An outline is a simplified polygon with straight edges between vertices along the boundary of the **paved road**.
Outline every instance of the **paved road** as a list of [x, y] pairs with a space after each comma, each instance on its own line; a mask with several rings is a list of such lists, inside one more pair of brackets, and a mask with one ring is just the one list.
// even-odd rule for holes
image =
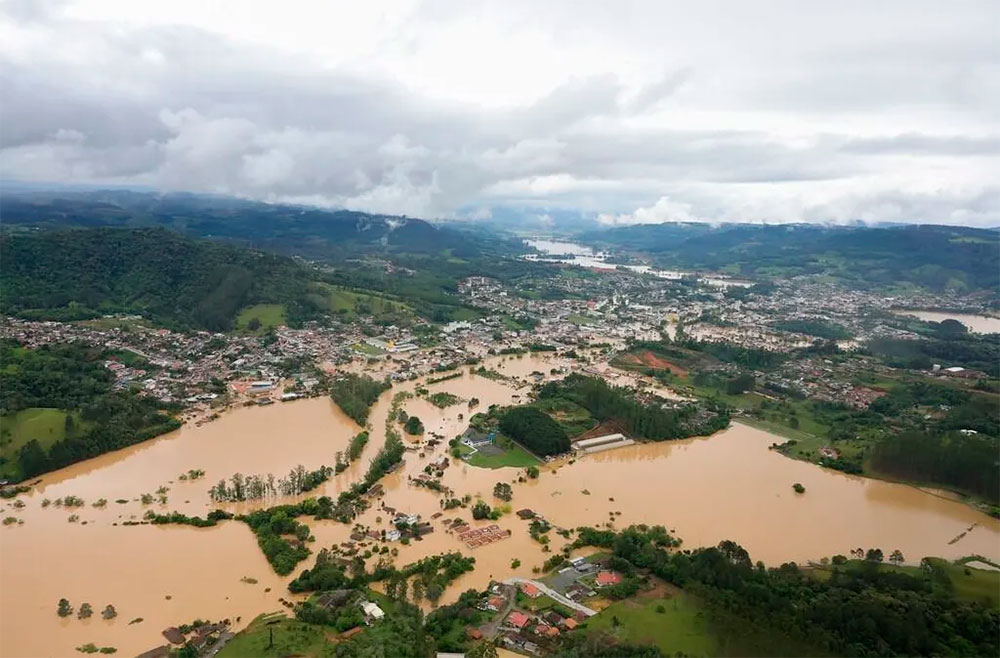
[[535, 586], [544, 593], [563, 605], [578, 611], [587, 616], [592, 616], [597, 614], [597, 612], [585, 606], [570, 599], [540, 582], [534, 580], [517, 577], [512, 577], [505, 580], [504, 583], [511, 584], [527, 583]]
[[236, 634], [227, 631], [227, 632], [220, 633], [219, 638], [216, 642], [206, 653], [202, 654], [205, 658], [213, 658]]

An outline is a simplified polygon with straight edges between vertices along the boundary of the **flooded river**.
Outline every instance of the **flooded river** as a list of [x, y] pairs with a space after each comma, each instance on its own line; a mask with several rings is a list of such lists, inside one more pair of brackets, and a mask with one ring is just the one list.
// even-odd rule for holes
[[[332, 462], [358, 428], [325, 398], [236, 410], [202, 427], [187, 427], [158, 439], [53, 473], [24, 500], [23, 511], [4, 501], [4, 514], [23, 518], [24, 524], [0, 528], [0, 656], [74, 655], [73, 648], [87, 642], [119, 648], [119, 655], [132, 655], [162, 643], [161, 629], [198, 618], [241, 618], [240, 626], [259, 613], [279, 609], [289, 578], [274, 576], [246, 525], [231, 521], [208, 529], [119, 525], [151, 508], [201, 514], [213, 507], [206, 494], [209, 485], [235, 472], [283, 474], [299, 462], [311, 469]], [[626, 447], [543, 469], [539, 479], [518, 483], [519, 469], [480, 470], [460, 462], [448, 468], [442, 481], [460, 497], [467, 493], [497, 505], [490, 492], [497, 481], [513, 482], [513, 510], [529, 507], [559, 526], [599, 525], [613, 518], [615, 528], [641, 522], [667, 525], [691, 548], [730, 538], [745, 546], [753, 557], [774, 566], [788, 560], [802, 562], [859, 548], [900, 549], [911, 563], [929, 554], [952, 558], [975, 553], [1000, 560], [1000, 523], [961, 504], [905, 486], [850, 476], [786, 458], [767, 449], [779, 437], [736, 423], [712, 437]], [[496, 522], [513, 536], [478, 549], [469, 549], [442, 526], [442, 519], [470, 518], [468, 510], [455, 509], [434, 521], [435, 532], [410, 546], [397, 545], [399, 565], [452, 549], [475, 555], [477, 569], [454, 583], [441, 601], [446, 603], [464, 589], [484, 586], [491, 577], [526, 576], [548, 556], [528, 534], [526, 523], [510, 513]], [[432, 391], [449, 391], [463, 400], [443, 410], [416, 396], [405, 403], [406, 412], [419, 416], [430, 433], [452, 438], [465, 428], [469, 415], [492, 404], [508, 404], [529, 393], [523, 378], [562, 365], [554, 358], [536, 355], [492, 360], [486, 365], [521, 381], [494, 381], [470, 374], [427, 386]], [[429, 449], [412, 436], [403, 468], [382, 480], [387, 492], [381, 504], [429, 518], [439, 510], [440, 495], [407, 483], [432, 460], [446, 453], [446, 444]], [[358, 480], [384, 439], [384, 422], [394, 392], [417, 386], [410, 382], [384, 394], [371, 411], [372, 437], [361, 460], [310, 495], [333, 495]], [[346, 541], [352, 527], [332, 521], [305, 520], [315, 535], [314, 551]], [[77, 607], [86, 600], [97, 612], [90, 620], [60, 619], [54, 611], [61, 596]], [[376, 505], [357, 520], [363, 527], [388, 528], [392, 515]], [[162, 485], [169, 487], [167, 505], [142, 506], [137, 497]], [[88, 505], [71, 511], [40, 503], [67, 495], [80, 496]], [[206, 470], [205, 479], [181, 483], [176, 476], [192, 467]], [[120, 614], [114, 621], [100, 620], [100, 610], [110, 602]], [[101, 496], [109, 501], [103, 510], [89, 505]], [[802, 496], [791, 491], [795, 481], [807, 487]], [[554, 551], [566, 542], [550, 532]], [[510, 569], [513, 557], [522, 561], [518, 569]], [[74, 524], [66, 520], [73, 512], [81, 518]], [[468, 408], [472, 397], [479, 398], [479, 407]], [[948, 543], [972, 526], [960, 541]]]
[[618, 264], [610, 260], [611, 255], [607, 253], [595, 252], [589, 247], [575, 243], [548, 239], [524, 239], [524, 244], [537, 250], [542, 254], [527, 254], [524, 259], [534, 261], [570, 264], [597, 270], [612, 270], [623, 268], [639, 274], [650, 274], [662, 279], [678, 280], [693, 276], [703, 283], [720, 288], [737, 287], [749, 287], [754, 283], [721, 276], [705, 276], [683, 271], [658, 269], [647, 265]]
[[980, 315], [945, 312], [918, 310], [895, 310], [896, 314], [914, 316], [926, 322], [941, 322], [947, 319], [957, 320], [966, 326], [971, 332], [984, 334], [989, 333], [1000, 333], [1000, 317]]

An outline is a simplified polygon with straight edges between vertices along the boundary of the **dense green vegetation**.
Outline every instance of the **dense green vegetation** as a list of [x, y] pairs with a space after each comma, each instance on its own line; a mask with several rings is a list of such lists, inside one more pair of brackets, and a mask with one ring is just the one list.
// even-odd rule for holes
[[622, 423], [633, 436], [657, 440], [682, 438], [690, 436], [708, 434], [728, 426], [729, 418], [727, 413], [720, 409], [710, 409], [709, 405], [693, 404], [683, 404], [671, 409], [666, 409], [659, 403], [642, 404], [628, 389], [608, 385], [604, 380], [573, 373], [561, 381], [547, 383], [539, 391], [539, 400], [558, 398], [566, 399], [588, 410], [595, 419], [602, 422], [612, 420]]
[[308, 283], [318, 274], [286, 257], [187, 238], [161, 229], [93, 229], [0, 235], [0, 258], [4, 263], [0, 276], [4, 293], [0, 308], [5, 313], [27, 317], [64, 320], [82, 319], [112, 312], [140, 313], [160, 325], [179, 329], [196, 328], [212, 330], [230, 330], [242, 308], [264, 303], [283, 304], [284, 313], [290, 323], [316, 316], [322, 309], [307, 298]]
[[817, 320], [785, 320], [777, 322], [773, 325], [776, 329], [791, 332], [804, 334], [830, 340], [843, 340], [851, 338], [852, 334], [842, 326], [829, 322]]
[[976, 495], [996, 505], [1000, 505], [1000, 464], [997, 457], [1000, 444], [997, 437], [979, 434], [967, 435], [959, 432], [933, 433], [914, 431], [905, 431], [899, 434], [888, 436], [875, 444], [871, 456], [871, 464], [876, 472], [901, 479], [941, 485]]
[[[785, 634], [836, 655], [996, 655], [1000, 650], [1000, 613], [981, 604], [964, 602], [953, 596], [949, 585], [936, 575], [934, 564], [927, 561], [918, 575], [883, 570], [874, 562], [862, 569], [833, 568], [829, 579], [815, 579], [792, 563], [769, 569], [753, 563], [744, 548], [728, 540], [715, 547], [682, 552], [666, 550], [663, 540], [664, 529], [633, 526], [619, 533], [581, 529], [576, 545], [596, 544], [611, 549], [615, 557], [678, 586], [700, 598], [711, 609], [738, 616], [779, 636]], [[871, 551], [873, 561], [882, 555]]]
[[506, 435], [524, 446], [536, 454], [542, 456], [555, 455], [567, 452], [570, 447], [569, 438], [561, 427], [549, 416], [543, 412], [530, 406], [521, 406], [509, 409], [499, 418], [499, 428]]
[[[0, 474], [11, 479], [27, 478], [142, 441], [179, 427], [181, 423], [163, 412], [169, 408], [153, 399], [128, 391], [113, 391], [113, 375], [102, 365], [106, 356], [103, 351], [74, 344], [45, 346], [37, 349], [27, 349], [3, 340], [0, 344], [0, 416], [3, 428], [0, 434]], [[62, 428], [51, 426], [58, 419], [62, 421]]]
[[[7, 226], [30, 225], [74, 235], [142, 232], [153, 227], [170, 230], [173, 240], [183, 240], [177, 234], [226, 242], [234, 246], [258, 248], [331, 264], [321, 270], [302, 267], [304, 287], [277, 272], [261, 271], [251, 260], [257, 258], [273, 259], [295, 266], [293, 261], [242, 249], [231, 250], [239, 266], [253, 270], [254, 278], [245, 297], [228, 302], [208, 319], [229, 328], [238, 310], [260, 304], [284, 304], [287, 321], [292, 325], [326, 312], [349, 321], [366, 314], [380, 324], [408, 325], [418, 316], [437, 322], [473, 319], [481, 312], [460, 302], [455, 295], [459, 278], [477, 275], [498, 276], [512, 281], [533, 273], [548, 273], [548, 266], [507, 258], [520, 250], [520, 241], [508, 241], [480, 232], [475, 233], [435, 227], [421, 220], [346, 211], [329, 211], [213, 197], [104, 191], [97, 193], [71, 193], [5, 194], [0, 201], [0, 211]], [[117, 304], [123, 300], [109, 299], [100, 290], [81, 308], [53, 295], [46, 301], [55, 305], [41, 308], [35, 293], [56, 291], [57, 284], [40, 292], [25, 283], [25, 291], [35, 306], [16, 306], [23, 315], [30, 307], [46, 317], [91, 317], [97, 303]], [[191, 313], [178, 303], [166, 309], [152, 309], [174, 300], [152, 299], [126, 299], [137, 312], [165, 311], [168, 326], [210, 326], [192, 321]], [[210, 283], [199, 280], [191, 288], [200, 297]], [[148, 271], [142, 264], [123, 263], [123, 267]], [[250, 315], [241, 316], [241, 326], [249, 329]], [[275, 316], [259, 317], [262, 326]], [[64, 274], [46, 274], [55, 282]], [[399, 267], [386, 268], [387, 257]], [[159, 269], [161, 259], [154, 259], [152, 266]], [[235, 293], [245, 292], [241, 286], [235, 286]], [[186, 242], [206, 246], [207, 241]], [[221, 261], [209, 257], [210, 266]]]
[[928, 370], [936, 363], [944, 367], [959, 366], [984, 372], [994, 378], [1000, 377], [1000, 334], [979, 335], [971, 333], [949, 334], [945, 337], [937, 335], [918, 340], [886, 338], [873, 339], [865, 345], [865, 352], [881, 358], [891, 367]]
[[446, 408], [460, 402], [461, 398], [451, 393], [444, 391], [439, 391], [428, 395], [427, 396], [427, 400], [439, 408]]
[[346, 469], [350, 463], [358, 459], [361, 455], [369, 439], [369, 433], [366, 431], [362, 431], [352, 437], [349, 443], [346, 453], [337, 453], [337, 458], [335, 466], [335, 473], [339, 473]]
[[950, 226], [910, 225], [887, 228], [850, 227], [827, 227], [814, 225], [758, 226], [733, 224], [714, 226], [672, 223], [623, 227], [586, 234], [583, 238], [588, 243], [646, 253], [661, 267], [720, 271], [743, 277], [772, 278], [810, 274], [825, 275], [857, 288], [889, 288], [906, 284], [936, 290], [975, 291], [1000, 289], [1000, 236], [989, 230]]
[[451, 604], [438, 607], [428, 614], [425, 620], [425, 631], [435, 639], [435, 649], [440, 652], [446, 652], [465, 653], [471, 645], [466, 629], [470, 626], [474, 627], [486, 620], [487, 615], [476, 607], [483, 598], [483, 594], [475, 590], [467, 590], [460, 595], [458, 600]]
[[330, 391], [331, 397], [343, 411], [347, 415], [360, 425], [364, 425], [367, 421], [369, 412], [371, 407], [382, 393], [391, 386], [386, 382], [375, 380], [368, 376], [351, 373], [344, 373], [331, 383]]
[[700, 341], [692, 339], [678, 342], [681, 347], [708, 355], [724, 363], [730, 363], [751, 370], [772, 370], [776, 368], [789, 358], [787, 354], [761, 349], [746, 347], [727, 342], [713, 341]]
[[433, 653], [433, 640], [427, 633], [423, 625], [423, 616], [420, 608], [402, 601], [395, 601], [388, 612], [385, 619], [355, 636], [350, 641], [337, 645], [336, 653], [337, 658], [371, 658], [375, 657], [414, 658], [425, 658]]
[[561, 398], [542, 398], [533, 403], [532, 406], [546, 413], [562, 427], [571, 438], [579, 435], [595, 427], [597, 423], [588, 410], [567, 399]]
[[276, 573], [286, 575], [292, 571], [298, 563], [307, 558], [310, 552], [305, 543], [310, 535], [309, 527], [297, 521], [295, 517], [306, 512], [301, 505], [286, 505], [267, 509], [254, 511], [240, 518], [251, 527], [257, 537], [258, 544]]

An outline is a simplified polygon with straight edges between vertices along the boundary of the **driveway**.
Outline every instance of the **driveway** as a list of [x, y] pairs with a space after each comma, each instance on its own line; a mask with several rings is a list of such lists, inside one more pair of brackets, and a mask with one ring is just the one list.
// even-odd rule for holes
[[480, 632], [483, 633], [484, 637], [491, 638], [497, 635], [498, 631], [504, 620], [514, 607], [516, 600], [516, 587], [505, 583], [503, 593], [506, 603], [504, 607], [496, 616], [494, 620], [484, 625], [479, 628]]

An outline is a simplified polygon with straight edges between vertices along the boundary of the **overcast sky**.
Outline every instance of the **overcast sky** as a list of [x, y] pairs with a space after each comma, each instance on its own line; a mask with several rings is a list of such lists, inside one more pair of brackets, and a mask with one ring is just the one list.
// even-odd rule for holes
[[163, 189], [218, 192], [271, 201], [292, 201], [422, 217], [485, 217], [496, 207], [580, 209], [611, 223], [672, 221], [906, 221], [1000, 226], [1000, 2], [830, 1], [750, 2], [583, 1], [328, 2], [222, 0], [6, 1], [0, 7], [0, 178], [68, 183], [135, 184]]

